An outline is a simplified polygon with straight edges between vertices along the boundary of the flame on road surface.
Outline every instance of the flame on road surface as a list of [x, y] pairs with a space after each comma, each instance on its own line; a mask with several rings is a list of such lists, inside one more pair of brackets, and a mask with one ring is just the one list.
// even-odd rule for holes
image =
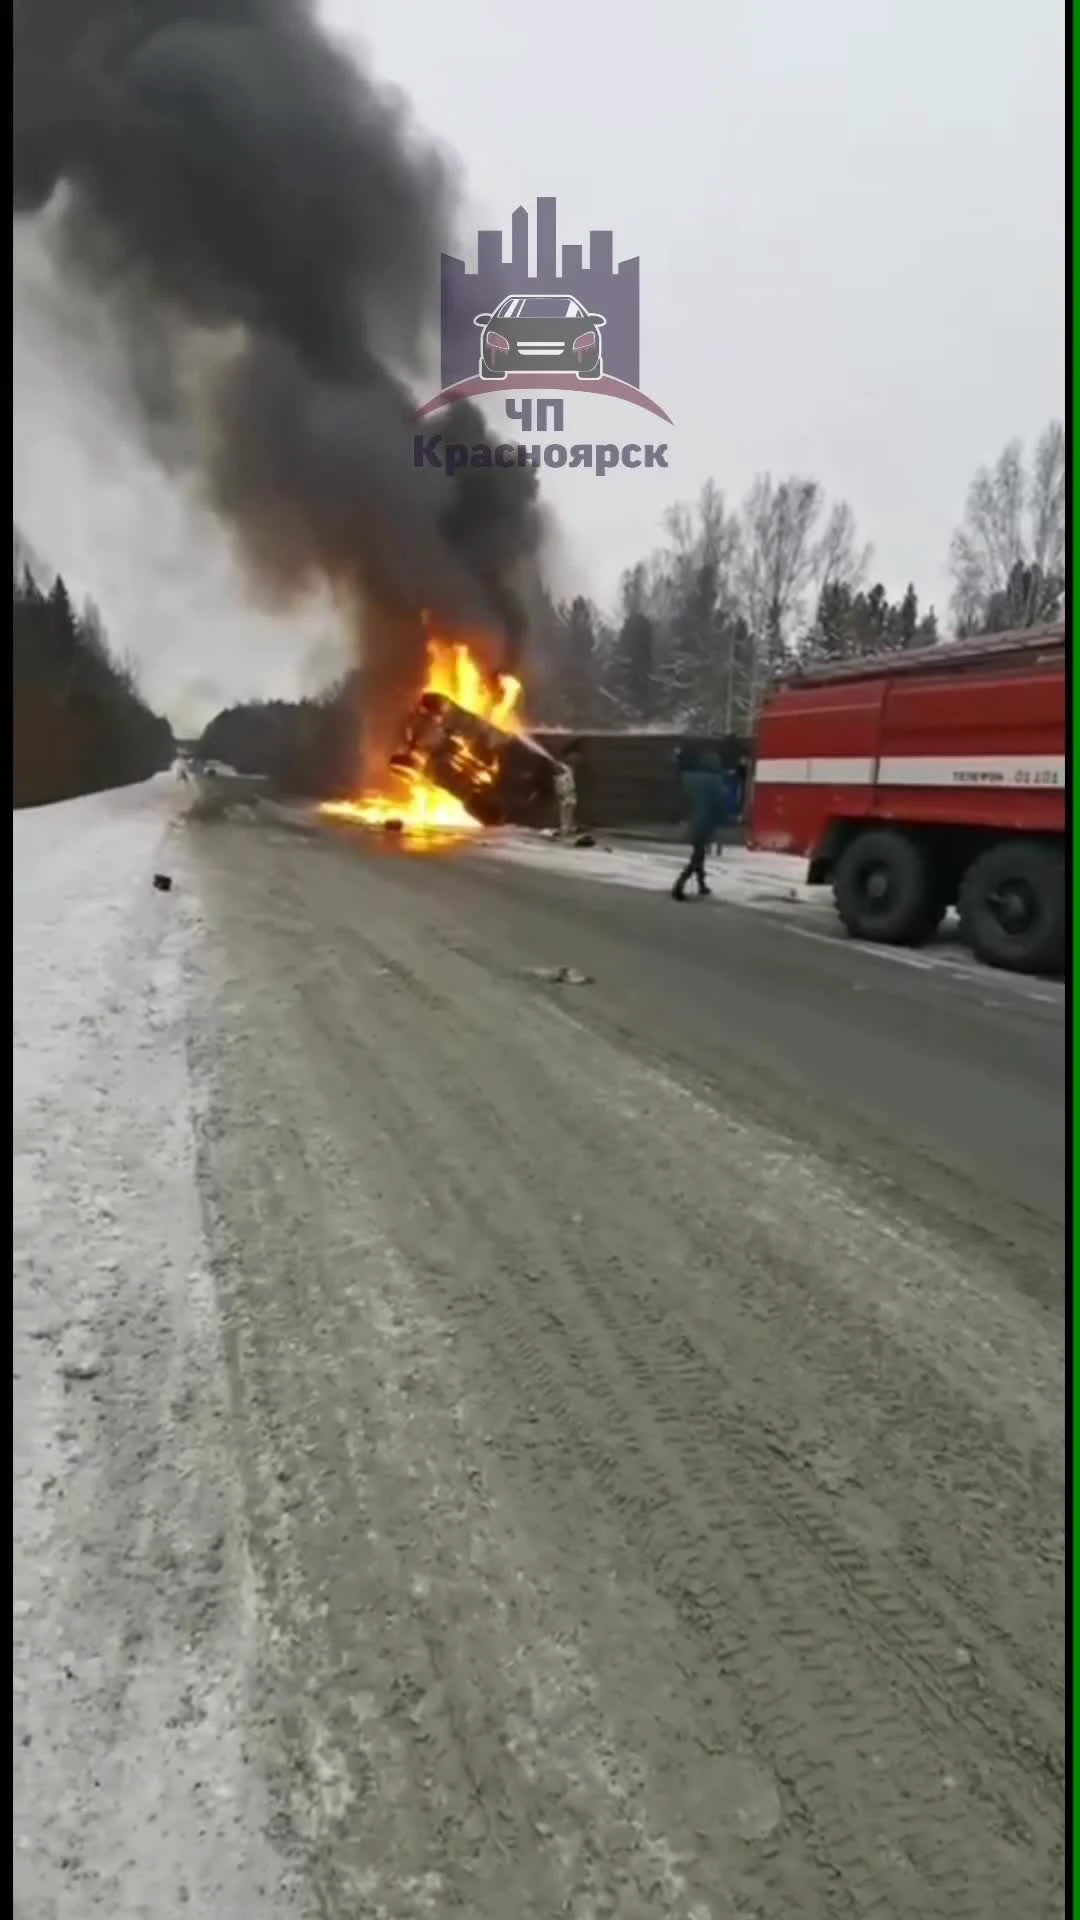
[[[426, 779], [420, 770], [393, 769], [386, 790], [362, 794], [358, 799], [324, 803], [320, 808], [322, 815], [378, 828], [393, 824], [409, 835], [478, 832], [480, 825], [458, 798]], [[463, 710], [508, 733], [521, 732], [521, 681], [510, 675], [486, 676], [466, 644], [430, 641], [427, 677], [423, 691], [447, 697]], [[491, 779], [486, 769], [477, 769], [478, 779]], [[472, 758], [466, 748], [459, 758], [464, 762]]]
[[455, 797], [418, 777], [403, 771], [394, 775], [395, 782], [400, 783], [400, 792], [366, 796], [354, 801], [347, 800], [321, 803], [319, 811], [325, 817], [351, 821], [368, 826], [383, 827], [393, 823], [409, 834], [432, 832], [477, 832], [480, 825]]

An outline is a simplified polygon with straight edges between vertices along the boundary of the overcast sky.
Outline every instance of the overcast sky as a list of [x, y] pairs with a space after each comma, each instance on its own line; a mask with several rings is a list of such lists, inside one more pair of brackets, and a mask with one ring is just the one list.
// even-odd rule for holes
[[[469, 256], [478, 224], [507, 228], [514, 205], [557, 197], [560, 241], [586, 242], [590, 227], [613, 227], [616, 256], [641, 260], [641, 382], [669, 411], [669, 472], [548, 476], [544, 486], [564, 528], [560, 585], [612, 600], [620, 572], [656, 544], [667, 505], [694, 496], [707, 476], [737, 499], [758, 472], [810, 474], [853, 505], [878, 573], [895, 592], [913, 579], [924, 598], [947, 606], [947, 548], [973, 470], [1016, 434], [1028, 441], [1064, 407], [1064, 40], [1062, 0], [719, 0], [670, 0], [633, 9], [610, 0], [548, 0], [539, 8], [482, 0], [451, 9], [441, 0], [323, 0], [326, 19], [412, 100], [418, 124], [457, 158], [465, 200], [460, 237]], [[102, 419], [96, 373], [55, 318], [44, 267], [25, 238], [16, 262], [14, 507], [31, 538], [100, 600], [111, 630], [178, 721], [221, 698], [312, 684], [334, 653], [325, 613], [296, 633], [246, 612], [222, 542], [208, 565], [206, 537], [192, 541], [192, 511]], [[624, 441], [646, 437], [654, 423], [617, 402], [587, 395], [566, 404], [572, 438]]]
[[[886, 583], [900, 590], [910, 579], [945, 608], [948, 544], [973, 470], [1016, 434], [1028, 439], [1064, 409], [1064, 10], [1060, 0], [673, 0], [618, 7], [613, 0], [545, 0], [541, 8], [481, 0], [453, 10], [438, 0], [324, 0], [325, 17], [368, 49], [373, 64], [408, 90], [420, 121], [458, 155], [475, 223], [506, 227], [514, 205], [556, 196], [561, 240], [586, 241], [589, 227], [613, 227], [617, 258], [638, 254], [641, 264], [641, 383], [671, 414], [669, 473], [549, 478], [547, 488], [570, 528], [574, 557], [604, 591], [654, 541], [666, 503], [695, 494], [706, 477], [739, 496], [759, 470], [806, 473], [851, 502]], [[576, 438], [635, 440], [646, 416], [591, 397], [566, 406]]]

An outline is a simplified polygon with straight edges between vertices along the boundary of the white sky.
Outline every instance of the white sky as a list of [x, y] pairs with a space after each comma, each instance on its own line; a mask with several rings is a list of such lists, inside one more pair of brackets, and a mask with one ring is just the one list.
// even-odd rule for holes
[[[973, 470], [1016, 434], [1028, 441], [1064, 407], [1064, 11], [1059, 0], [729, 0], [670, 0], [636, 9], [608, 0], [547, 0], [541, 9], [477, 0], [462, 10], [434, 0], [323, 0], [324, 17], [413, 101], [417, 122], [458, 158], [465, 200], [461, 238], [468, 256], [478, 224], [507, 228], [514, 205], [557, 197], [560, 241], [586, 243], [589, 227], [613, 227], [616, 257], [641, 256], [641, 381], [670, 412], [669, 471], [547, 476], [545, 490], [562, 523], [560, 585], [611, 599], [620, 573], [657, 543], [666, 506], [694, 496], [708, 475], [736, 499], [759, 471], [808, 473], [853, 505], [879, 575], [897, 592], [910, 580], [945, 612], [948, 544]], [[247, 612], [223, 547], [209, 565], [193, 512], [111, 432], [102, 440], [94, 378], [49, 317], [43, 274], [26, 250], [15, 293], [15, 513], [38, 548], [100, 598], [110, 630], [142, 667], [148, 691], [186, 725], [194, 705], [309, 684], [328, 657], [326, 615], [295, 631]], [[616, 402], [591, 396], [566, 401], [572, 437], [618, 441], [648, 437], [654, 423]]]
[[[475, 0], [463, 11], [434, 0], [322, 0], [325, 19], [368, 50], [373, 67], [408, 90], [419, 120], [459, 156], [475, 225], [508, 227], [513, 206], [554, 194], [562, 240], [586, 242], [589, 227], [613, 227], [616, 257], [641, 256], [641, 382], [671, 414], [669, 473], [548, 478], [549, 497], [564, 509], [573, 560], [603, 593], [655, 540], [666, 504], [695, 494], [707, 476], [738, 497], [758, 471], [808, 473], [851, 502], [886, 583], [901, 590], [909, 578], [943, 610], [948, 596], [947, 548], [973, 470], [1017, 433], [1028, 440], [1064, 408], [1064, 11], [1060, 0], [670, 0], [629, 6], [612, 0], [545, 0], [541, 8]], [[636, 440], [647, 416], [592, 398], [567, 403], [567, 421], [582, 438]]]

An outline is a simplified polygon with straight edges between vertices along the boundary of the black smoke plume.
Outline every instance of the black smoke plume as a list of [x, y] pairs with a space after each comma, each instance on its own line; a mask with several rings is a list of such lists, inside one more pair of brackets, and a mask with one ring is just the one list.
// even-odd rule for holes
[[[454, 476], [414, 462], [413, 400], [406, 383], [431, 335], [439, 253], [451, 234], [453, 185], [441, 157], [415, 140], [402, 101], [378, 88], [322, 31], [307, 0], [14, 0], [13, 211], [29, 213], [66, 188], [58, 239], [65, 266], [125, 310], [130, 380], [152, 429], [171, 413], [204, 464], [212, 501], [232, 528], [260, 586], [288, 599], [325, 582], [355, 611], [371, 686], [373, 733], [391, 730], [423, 678], [423, 612], [444, 633], [469, 636], [491, 671], [512, 668], [524, 621], [514, 585], [540, 534], [536, 479], [531, 469], [466, 466]], [[198, 430], [181, 373], [185, 343], [208, 330], [230, 345], [215, 382], [208, 431]], [[470, 445], [485, 440], [480, 414], [465, 404], [424, 428]]]

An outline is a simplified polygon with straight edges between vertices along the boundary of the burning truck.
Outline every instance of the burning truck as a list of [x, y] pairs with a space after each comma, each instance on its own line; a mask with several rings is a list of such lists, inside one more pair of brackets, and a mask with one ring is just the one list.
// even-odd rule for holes
[[427, 831], [462, 832], [508, 824], [547, 829], [556, 820], [560, 762], [527, 734], [520, 718], [522, 685], [512, 674], [484, 675], [466, 645], [430, 642], [427, 683], [403, 725], [400, 746], [391, 757], [385, 789], [351, 801], [326, 803], [326, 815], [413, 834]]
[[493, 826], [511, 823], [538, 826], [549, 824], [554, 810], [557, 761], [524, 732], [506, 732], [499, 725], [464, 708], [444, 693], [425, 690], [404, 730], [404, 747], [391, 758], [390, 767], [411, 785], [432, 785], [455, 798], [480, 825]]

